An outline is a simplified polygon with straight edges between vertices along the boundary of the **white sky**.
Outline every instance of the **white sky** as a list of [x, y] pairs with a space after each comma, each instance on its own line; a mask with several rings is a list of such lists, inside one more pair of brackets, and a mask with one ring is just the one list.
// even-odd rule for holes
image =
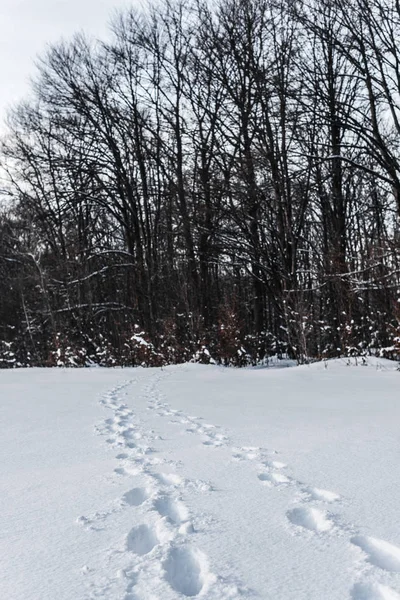
[[67, 38], [77, 31], [84, 31], [96, 37], [105, 37], [107, 30], [107, 26], [114, 11], [132, 3], [127, 0], [0, 0], [0, 129], [4, 120], [7, 108], [26, 96], [29, 89], [29, 79], [35, 72], [34, 62], [37, 56], [45, 50], [46, 44], [57, 41], [62, 37]]

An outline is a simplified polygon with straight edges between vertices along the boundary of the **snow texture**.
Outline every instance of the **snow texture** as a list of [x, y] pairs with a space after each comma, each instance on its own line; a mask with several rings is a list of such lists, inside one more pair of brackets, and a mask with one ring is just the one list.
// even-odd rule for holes
[[185, 365], [156, 369], [17, 370], [0, 372], [2, 429], [0, 439], [2, 457], [0, 509], [0, 597], [15, 600], [178, 600], [186, 597], [207, 600], [400, 600], [400, 473], [398, 424], [400, 415], [399, 375], [392, 362], [370, 360], [368, 366], [350, 366], [340, 361], [288, 369], [225, 369], [213, 366]]

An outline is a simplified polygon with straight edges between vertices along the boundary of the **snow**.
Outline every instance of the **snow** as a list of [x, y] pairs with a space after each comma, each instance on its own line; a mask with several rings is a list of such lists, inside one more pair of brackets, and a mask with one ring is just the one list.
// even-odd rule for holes
[[28, 369], [0, 371], [0, 451], [3, 459], [0, 474], [0, 583], [1, 597], [16, 600], [176, 600], [194, 596], [206, 600], [272, 599], [281, 600], [400, 600], [400, 497], [399, 374], [393, 362], [369, 359], [367, 367], [338, 361], [293, 368], [233, 369], [188, 364], [160, 369]]

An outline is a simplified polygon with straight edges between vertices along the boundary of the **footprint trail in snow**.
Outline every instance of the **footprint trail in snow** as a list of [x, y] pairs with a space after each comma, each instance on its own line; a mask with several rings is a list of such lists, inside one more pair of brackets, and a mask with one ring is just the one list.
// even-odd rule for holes
[[[162, 397], [153, 387], [153, 396], [149, 403], [149, 410], [155, 410], [160, 417], [170, 417], [170, 422], [185, 427], [186, 433], [199, 435], [204, 445], [228, 447], [232, 453], [232, 460], [239, 462], [245, 461], [257, 466], [258, 470], [257, 476], [260, 483], [267, 487], [276, 489], [291, 488], [295, 493], [294, 506], [286, 511], [287, 524], [293, 528], [294, 533], [303, 531], [316, 535], [344, 535], [353, 529], [351, 525], [340, 524], [339, 519], [323, 506], [340, 505], [341, 495], [335, 492], [303, 484], [286, 473], [289, 465], [272, 457], [279, 453], [274, 449], [249, 446], [238, 447], [229, 447], [230, 438], [224, 433], [220, 433], [218, 426], [203, 423], [201, 418], [187, 415], [182, 411], [173, 410], [167, 402], [163, 401]], [[400, 549], [382, 540], [363, 536], [354, 536], [348, 540], [353, 545], [358, 546], [363, 552], [367, 562], [381, 569], [392, 572], [400, 572]], [[355, 584], [351, 593], [352, 600], [400, 600], [400, 595], [389, 587], [377, 583], [362, 582], [362, 572], [359, 581]]]
[[[123, 546], [109, 551], [109, 563], [118, 559], [120, 566], [114, 575], [94, 586], [94, 597], [100, 597], [107, 590], [106, 598], [111, 597], [111, 590], [126, 583], [123, 600], [145, 600], [172, 597], [171, 592], [181, 597], [194, 597], [207, 591], [209, 598], [214, 600], [237, 599], [242, 595], [234, 580], [215, 576], [210, 569], [207, 557], [194, 543], [195, 531], [190, 513], [182, 497], [184, 492], [207, 493], [212, 489], [209, 484], [196, 480], [189, 480], [174, 471], [175, 463], [159, 456], [154, 446], [162, 439], [155, 431], [147, 429], [135, 413], [121, 400], [126, 387], [133, 385], [134, 381], [128, 381], [105, 394], [100, 401], [103, 406], [111, 411], [111, 415], [95, 428], [96, 433], [105, 437], [107, 446], [117, 451], [116, 458], [120, 465], [114, 469], [114, 477], [123, 477], [132, 482], [140, 476], [141, 485], [133, 485], [106, 510], [97, 511], [90, 515], [78, 517], [77, 522], [89, 530], [98, 531], [104, 527], [104, 522], [126, 510], [138, 510], [143, 522], [134, 525], [127, 531]], [[196, 417], [189, 417], [188, 422], [195, 432], [202, 436], [203, 444], [219, 446], [225, 442], [225, 436], [211, 426], [200, 426]], [[180, 419], [180, 412], [167, 410], [157, 398], [156, 383], [161, 376], [157, 375], [144, 390], [149, 406], [160, 412], [160, 416], [173, 416]], [[90, 569], [86, 568], [84, 572], [90, 573]]]
[[[103, 396], [101, 402], [113, 415], [96, 428], [98, 434], [105, 435], [107, 445], [118, 451], [117, 458], [120, 466], [115, 469], [115, 476], [123, 476], [130, 480], [140, 476], [145, 483], [134, 485], [110, 509], [79, 517], [77, 521], [89, 529], [100, 529], [107, 518], [125, 509], [140, 510], [144, 522], [135, 525], [126, 533], [124, 550], [118, 550], [125, 565], [121, 572], [126, 583], [124, 600], [144, 600], [168, 597], [171, 591], [181, 598], [207, 595], [212, 600], [237, 599], [242, 596], [241, 589], [233, 579], [224, 579], [213, 574], [206, 555], [195, 545], [194, 515], [190, 514], [183, 497], [188, 490], [204, 493], [212, 490], [211, 484], [185, 479], [175, 471], [178, 465], [157, 455], [155, 448], [162, 438], [153, 430], [148, 430], [134, 413], [122, 400], [123, 390], [134, 382], [128, 382], [115, 388]], [[379, 582], [379, 573], [400, 573], [400, 548], [384, 540], [359, 534], [352, 525], [343, 523], [337, 515], [342, 499], [339, 493], [297, 481], [290, 472], [289, 466], [281, 460], [276, 449], [248, 446], [232, 446], [227, 432], [217, 425], [205, 423], [201, 417], [189, 415], [180, 410], [172, 409], [159, 390], [159, 382], [166, 375], [162, 370], [143, 388], [148, 411], [178, 427], [180, 433], [197, 437], [208, 457], [210, 451], [223, 447], [229, 450], [233, 462], [248, 464], [267, 494], [286, 490], [293, 493], [293, 501], [287, 508], [285, 516], [289, 535], [330, 536], [331, 540], [348, 536], [349, 547], [353, 548], [358, 560], [354, 569], [358, 574], [349, 595], [349, 600], [400, 600], [400, 594], [389, 586], [387, 580]], [[367, 572], [361, 565], [368, 565]]]

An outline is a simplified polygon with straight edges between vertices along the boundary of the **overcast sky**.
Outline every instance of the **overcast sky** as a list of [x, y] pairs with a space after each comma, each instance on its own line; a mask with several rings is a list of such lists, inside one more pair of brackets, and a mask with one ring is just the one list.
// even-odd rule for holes
[[133, 2], [121, 0], [0, 0], [0, 123], [4, 121], [6, 108], [25, 96], [29, 87], [29, 79], [35, 72], [34, 61], [38, 54], [42, 53], [48, 43], [56, 41], [62, 37], [68, 38], [75, 32], [83, 30], [97, 37], [105, 37], [107, 29], [107, 24], [114, 11]]

